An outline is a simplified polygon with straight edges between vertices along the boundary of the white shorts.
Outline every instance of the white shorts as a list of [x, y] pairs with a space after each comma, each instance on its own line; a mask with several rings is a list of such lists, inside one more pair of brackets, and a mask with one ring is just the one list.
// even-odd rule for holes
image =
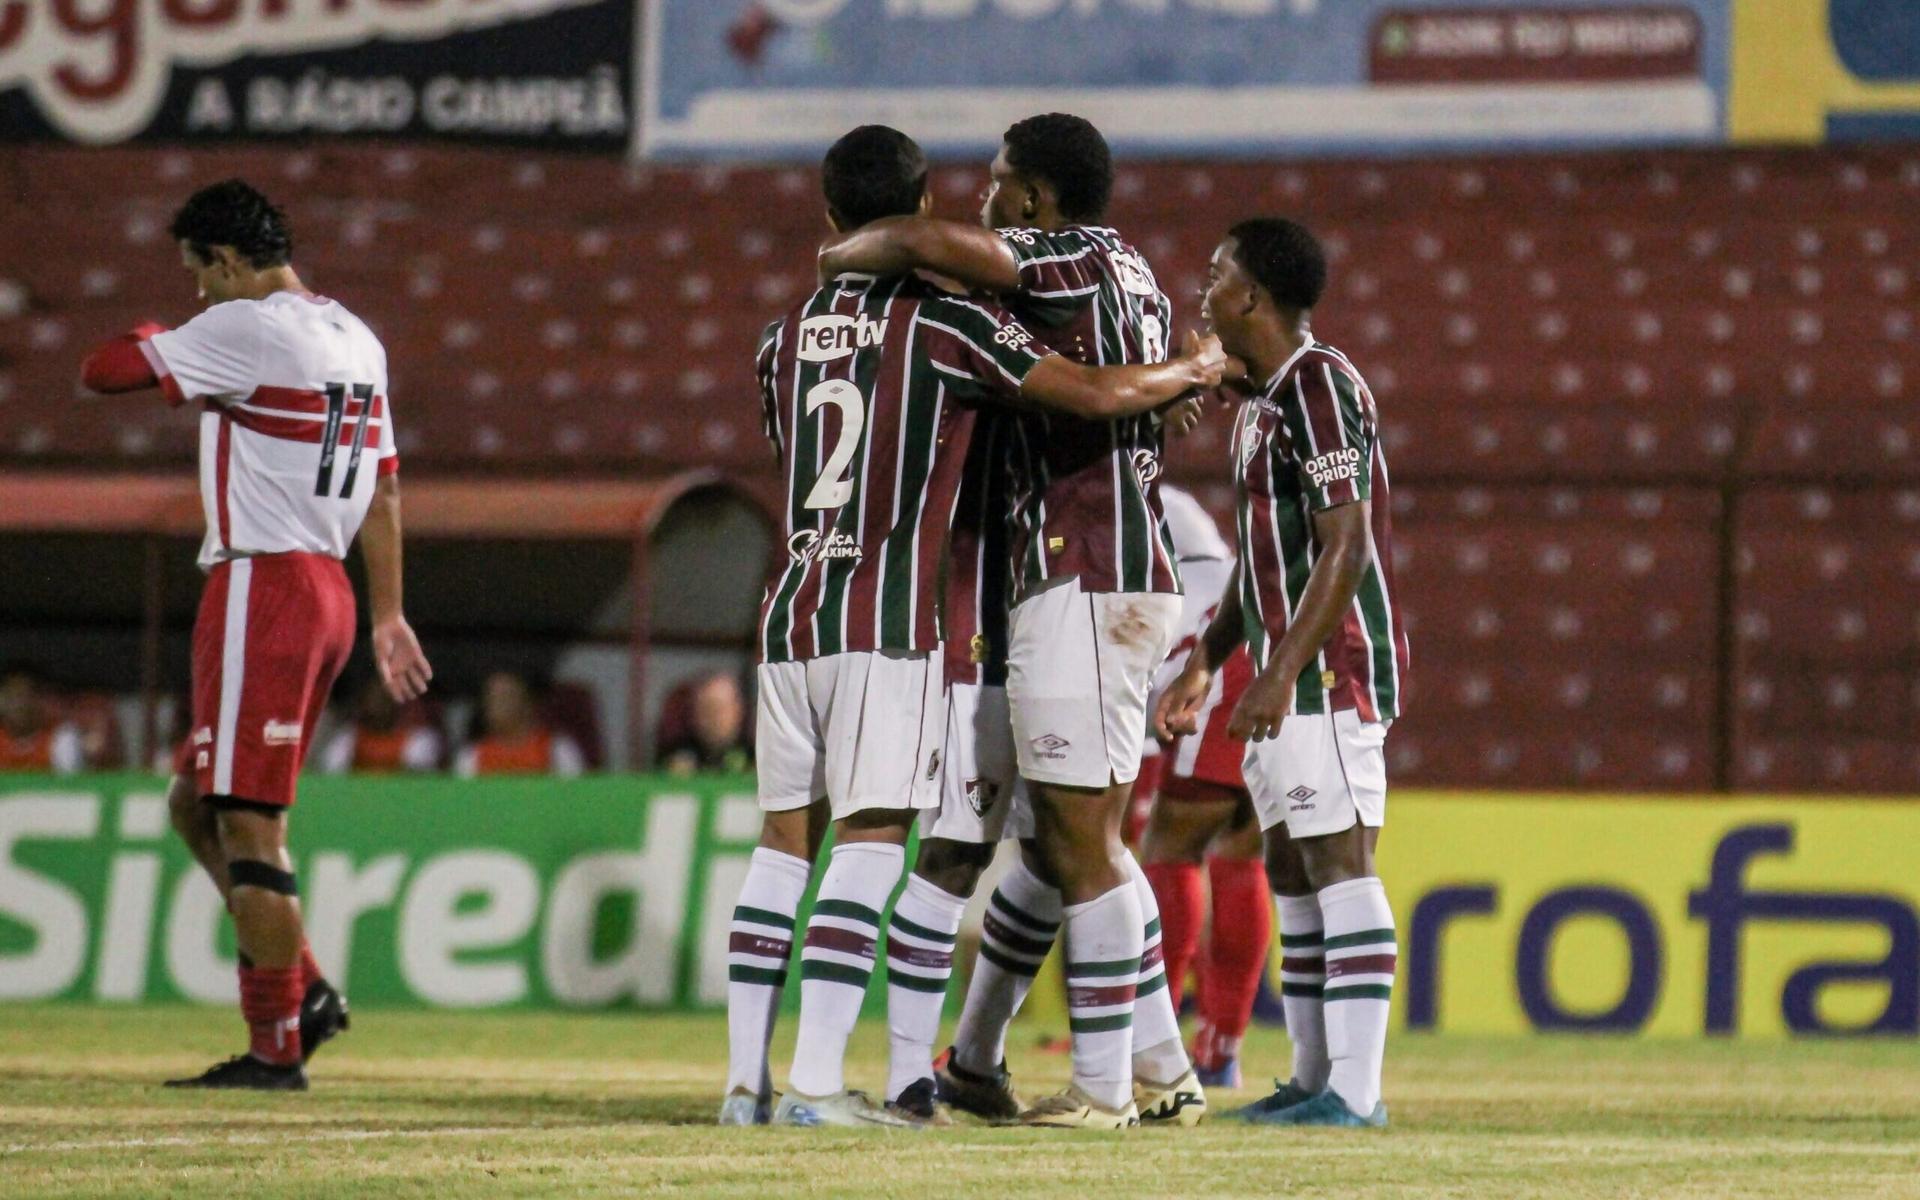
[[1375, 828], [1383, 826], [1386, 795], [1384, 743], [1390, 722], [1362, 722], [1352, 709], [1329, 714], [1289, 715], [1283, 719], [1277, 738], [1248, 742], [1243, 765], [1244, 777], [1263, 831], [1284, 822], [1291, 838], [1308, 838], [1340, 833], [1356, 823]]
[[1175, 639], [1182, 604], [1179, 595], [1147, 593], [1086, 593], [1076, 577], [1024, 598], [1011, 612], [1007, 691], [1020, 775], [1032, 782], [1096, 789], [1136, 779], [1146, 732], [1146, 699], [1152, 679]]
[[759, 666], [756, 741], [759, 801], [765, 812], [798, 809], [825, 795], [834, 820], [868, 809], [932, 808], [938, 804], [938, 780], [945, 702], [942, 658], [938, 652], [861, 651]]
[[973, 844], [994, 844], [1006, 837], [1031, 837], [1031, 818], [1016, 766], [1006, 691], [1002, 686], [960, 683], [947, 686], [946, 731], [942, 753], [939, 808], [924, 810], [919, 821], [921, 838], [940, 838]]

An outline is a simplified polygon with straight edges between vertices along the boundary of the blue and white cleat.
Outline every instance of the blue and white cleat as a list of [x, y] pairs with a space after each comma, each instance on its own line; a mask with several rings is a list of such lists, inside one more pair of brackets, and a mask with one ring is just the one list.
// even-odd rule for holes
[[1284, 1082], [1276, 1079], [1274, 1093], [1234, 1110], [1228, 1114], [1232, 1119], [1257, 1123], [1265, 1121], [1273, 1114], [1313, 1099], [1314, 1094], [1289, 1081]]
[[720, 1109], [717, 1122], [718, 1126], [763, 1126], [770, 1123], [772, 1107], [770, 1095], [761, 1095], [737, 1089], [726, 1096]]
[[876, 1127], [912, 1129], [921, 1127], [915, 1123], [893, 1114], [862, 1091], [845, 1089], [828, 1096], [810, 1097], [791, 1092], [783, 1096], [773, 1113], [771, 1123], [777, 1126], [810, 1127]]
[[1363, 1117], [1350, 1109], [1345, 1100], [1330, 1089], [1299, 1103], [1247, 1119], [1257, 1124], [1312, 1127], [1365, 1128], [1384, 1128], [1389, 1121], [1384, 1101], [1377, 1103], [1369, 1115]]

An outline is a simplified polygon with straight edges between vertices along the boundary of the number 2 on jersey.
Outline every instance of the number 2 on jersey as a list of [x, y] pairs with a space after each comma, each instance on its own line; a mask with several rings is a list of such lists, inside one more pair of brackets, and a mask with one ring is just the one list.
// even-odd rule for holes
[[342, 424], [346, 416], [346, 405], [349, 394], [360, 404], [343, 480], [338, 498], [349, 498], [353, 492], [372, 417], [373, 384], [327, 383], [324, 390], [327, 403], [314, 496], [330, 496]]
[[804, 508], [815, 509], [840, 507], [852, 497], [853, 485], [850, 470], [852, 460], [859, 447], [866, 417], [864, 398], [856, 386], [845, 380], [825, 380], [810, 388], [806, 396], [806, 415], [811, 416], [824, 405], [831, 405], [839, 410], [841, 417], [839, 435], [822, 468], [820, 475], [804, 501]]

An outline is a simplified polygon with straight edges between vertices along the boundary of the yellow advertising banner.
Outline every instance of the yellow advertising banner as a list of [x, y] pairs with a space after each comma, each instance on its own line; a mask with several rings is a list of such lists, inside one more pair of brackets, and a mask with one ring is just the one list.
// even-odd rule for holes
[[1920, 5], [1911, 0], [1735, 0], [1726, 131], [1733, 142], [1813, 142], [1895, 135], [1920, 136]]

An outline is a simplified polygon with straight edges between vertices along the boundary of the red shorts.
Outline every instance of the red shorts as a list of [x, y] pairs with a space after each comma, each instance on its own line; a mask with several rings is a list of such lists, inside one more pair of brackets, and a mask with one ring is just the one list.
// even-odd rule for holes
[[196, 620], [193, 643], [192, 722], [179, 766], [194, 773], [198, 794], [284, 807], [294, 803], [296, 780], [330, 690], [350, 656], [356, 628], [355, 599], [341, 561], [311, 553], [286, 553], [237, 559], [217, 565], [209, 575]]
[[1172, 801], [1197, 798], [1191, 784], [1198, 783], [1240, 791], [1246, 790], [1242, 769], [1246, 743], [1228, 737], [1227, 728], [1237, 704], [1254, 677], [1250, 657], [1244, 645], [1236, 649], [1214, 676], [1213, 684], [1198, 714], [1199, 734], [1182, 736], [1166, 753], [1168, 763], [1160, 794]]

